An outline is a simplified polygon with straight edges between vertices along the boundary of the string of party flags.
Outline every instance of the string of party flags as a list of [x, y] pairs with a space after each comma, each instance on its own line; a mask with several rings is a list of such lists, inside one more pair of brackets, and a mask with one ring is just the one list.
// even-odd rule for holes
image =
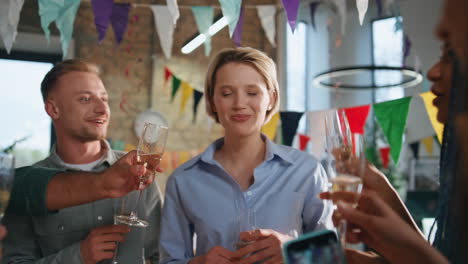
[[[113, 27], [117, 44], [121, 43], [128, 25], [129, 12], [132, 7], [147, 7], [151, 9], [154, 16], [155, 26], [164, 55], [168, 60], [171, 56], [174, 30], [180, 15], [179, 6], [176, 0], [166, 0], [166, 5], [133, 4], [127, 3], [116, 3], [112, 0], [90, 0], [94, 15], [94, 19], [98, 36], [98, 43], [102, 42], [105, 37], [109, 24]], [[38, 0], [39, 6], [39, 15], [41, 19], [41, 26], [48, 41], [50, 37], [49, 25], [55, 22], [60, 34], [63, 56], [66, 57], [69, 44], [73, 34], [73, 27], [77, 11], [82, 0]], [[3, 40], [7, 52], [9, 54], [16, 38], [17, 29], [24, 0], [1, 0], [0, 5], [0, 35]], [[244, 5], [242, 0], [218, 0], [223, 15], [227, 20], [230, 36], [236, 45], [240, 47], [244, 20], [244, 8], [251, 7], [246, 0]], [[205, 36], [205, 55], [209, 55], [211, 48], [211, 34], [208, 30], [213, 23], [214, 11], [212, 6], [190, 6], [195, 19], [198, 30]], [[275, 17], [277, 10], [276, 5], [255, 5], [261, 24], [270, 43], [275, 47], [275, 36], [276, 32]], [[345, 34], [347, 0], [332, 0], [328, 1], [317, 1], [309, 4], [312, 24], [315, 29], [315, 15], [317, 8], [320, 4], [327, 5], [336, 10], [341, 22], [341, 33]], [[285, 11], [290, 28], [294, 32], [296, 27], [300, 0], [282, 0], [282, 6]], [[394, 0], [376, 0], [380, 16], [385, 11], [399, 12]], [[362, 25], [368, 6], [368, 0], [355, 0], [359, 15], [359, 21]]]

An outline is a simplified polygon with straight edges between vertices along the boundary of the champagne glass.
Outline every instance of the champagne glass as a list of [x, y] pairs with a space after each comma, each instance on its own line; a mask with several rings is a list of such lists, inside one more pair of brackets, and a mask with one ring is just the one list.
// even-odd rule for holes
[[[332, 197], [332, 201], [335, 205], [339, 201], [349, 203], [353, 206], [357, 205], [359, 194], [362, 190], [362, 174], [364, 170], [365, 161], [364, 154], [364, 144], [362, 134], [351, 133], [347, 119], [344, 110], [337, 110], [331, 115], [327, 116], [325, 120], [327, 143], [327, 172], [329, 183], [329, 191]], [[347, 224], [345, 220], [341, 220], [337, 228], [342, 244], [345, 245], [345, 238]]]
[[[168, 135], [168, 127], [151, 123], [145, 123], [143, 133], [140, 138], [137, 150], [137, 163], [146, 166], [146, 174], [140, 177], [140, 185], [143, 185], [147, 178], [155, 175], [158, 166], [162, 158], [164, 151]], [[137, 212], [138, 205], [141, 197], [142, 189], [136, 194], [133, 192], [121, 198], [120, 207], [115, 217], [116, 224], [125, 224], [130, 226], [143, 227], [148, 227], [148, 222], [138, 217]]]
[[10, 195], [14, 180], [14, 159], [13, 155], [4, 153], [0, 153], [0, 221], [3, 217], [9, 201]]

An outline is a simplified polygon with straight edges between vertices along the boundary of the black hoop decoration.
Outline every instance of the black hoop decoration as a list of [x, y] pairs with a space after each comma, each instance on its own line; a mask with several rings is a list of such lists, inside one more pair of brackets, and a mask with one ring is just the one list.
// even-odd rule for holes
[[[375, 66], [355, 66], [353, 67], [345, 67], [333, 69], [329, 71], [321, 73], [315, 76], [313, 80], [313, 85], [316, 87], [339, 90], [365, 90], [370, 89], [393, 88], [400, 87], [404, 89], [408, 88], [413, 87], [419, 84], [423, 81], [423, 75], [412, 68], [406, 67]], [[404, 78], [401, 82], [397, 83], [391, 83], [383, 85], [355, 85], [343, 83], [328, 83], [324, 82], [324, 80], [346, 76], [350, 76], [369, 71], [373, 73], [381, 70], [386, 71], [390, 71], [401, 72], [403, 76], [409, 77], [406, 81]]]

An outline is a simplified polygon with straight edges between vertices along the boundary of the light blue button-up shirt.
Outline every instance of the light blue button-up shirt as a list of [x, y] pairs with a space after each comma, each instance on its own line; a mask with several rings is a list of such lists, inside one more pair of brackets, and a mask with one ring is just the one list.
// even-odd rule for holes
[[[242, 230], [245, 222], [249, 222], [252, 228], [271, 229], [284, 234], [304, 233], [325, 228], [333, 229], [331, 217], [333, 211], [330, 205], [318, 198], [318, 194], [327, 188], [326, 173], [318, 161], [309, 154], [290, 147], [275, 144], [263, 136], [266, 143], [265, 160], [254, 171], [254, 183], [244, 192], [237, 183], [214, 158], [215, 150], [222, 146], [224, 139], [219, 139], [209, 146], [205, 152], [182, 165], [171, 175], [167, 183], [162, 220], [160, 243], [161, 263], [186, 263], [193, 257], [207, 253], [213, 247], [219, 245], [234, 251], [234, 243], [239, 240], [239, 234]], [[193, 250], [195, 242], [196, 255]], [[196, 233], [196, 242], [193, 238]]]

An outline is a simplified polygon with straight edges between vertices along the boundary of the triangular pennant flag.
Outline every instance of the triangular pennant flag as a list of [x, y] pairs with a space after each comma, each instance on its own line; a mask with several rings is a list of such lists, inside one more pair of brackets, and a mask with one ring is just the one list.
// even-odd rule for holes
[[265, 124], [262, 128], [262, 133], [264, 133], [270, 140], [274, 140], [274, 139], [276, 135], [278, 124], [280, 118], [280, 114], [279, 113], [275, 113], [271, 118], [269, 122]]
[[171, 101], [172, 103], [178, 90], [180, 86], [181, 82], [181, 80], [175, 76], [173, 74], [172, 81], [172, 88], [171, 97]]
[[408, 115], [406, 132], [406, 136], [405, 140], [409, 143], [418, 142], [423, 138], [429, 137], [434, 135], [435, 133], [428, 115], [426, 109], [423, 99], [419, 96], [415, 96], [412, 100], [410, 106], [410, 110]]
[[390, 152], [393, 160], [396, 165], [398, 163], [403, 140], [403, 136], [406, 124], [408, 113], [409, 107], [412, 97], [406, 97], [404, 98], [385, 102], [376, 104], [375, 103], [373, 107], [375, 115], [390, 146]]
[[437, 120], [437, 115], [438, 111], [437, 109], [432, 103], [436, 96], [431, 92], [424, 92], [426, 93], [421, 93], [420, 95], [424, 102], [429, 119], [440, 143], [442, 143], [442, 140], [444, 125]]
[[184, 81], [182, 81], [180, 87], [181, 85], [182, 92], [180, 108], [180, 112], [183, 112], [187, 103], [188, 100], [193, 94], [194, 89], [191, 85]]
[[14, 43], [17, 35], [17, 28], [20, 16], [20, 13], [24, 3], [24, 0], [4, 0], [0, 2], [0, 35], [3, 40], [4, 46], [8, 54], [9, 54]]
[[241, 9], [237, 25], [232, 37], [234, 42], [237, 47], [240, 47], [241, 45], [242, 35], [244, 19], [244, 11], [242, 7]]
[[203, 97], [203, 93], [197, 90], [194, 90], [193, 97], [193, 122], [195, 122], [196, 118], [197, 110], [199, 109], [197, 109], [202, 97]]
[[169, 79], [170, 78], [172, 77], [172, 73], [169, 69], [168, 67], [164, 67], [164, 83], [166, 83]]
[[112, 13], [114, 0], [92, 0], [91, 2], [94, 15], [94, 20], [98, 34], [98, 43], [102, 43], [106, 33]]
[[356, 0], [356, 5], [358, 10], [359, 18], [360, 25], [362, 26], [365, 15], [368, 9], [368, 0]]
[[290, 25], [292, 32], [294, 32], [296, 26], [298, 10], [299, 9], [300, 1], [298, 0], [282, 0], [282, 2], [284, 9], [285, 9], [289, 25]]
[[73, 26], [76, 14], [80, 4], [80, 0], [65, 0], [61, 1], [51, 0], [39, 0], [39, 14], [41, 17], [41, 25], [45, 33], [47, 40], [49, 40], [50, 36], [50, 32], [48, 28], [51, 22], [55, 21], [57, 27], [60, 33], [60, 38], [61, 40], [63, 57], [65, 58], [67, 55], [69, 41], [71, 40], [73, 31]]
[[177, 0], [166, 0], [166, 3], [170, 13], [172, 17], [173, 24], [176, 25], [177, 21], [180, 16], [179, 8], [178, 7]]
[[312, 4], [311, 2], [309, 7], [310, 13], [311, 23], [314, 30], [316, 30], [316, 25], [315, 16], [317, 8], [320, 4], [322, 2], [313, 2]]
[[333, 109], [332, 110], [309, 112], [306, 113], [308, 128], [307, 127], [308, 134], [311, 139], [309, 149], [313, 155], [319, 159], [323, 157], [326, 147], [326, 135], [325, 122], [325, 118], [337, 110]]
[[382, 164], [383, 168], [388, 168], [390, 163], [389, 154], [391, 150], [391, 148], [387, 147], [382, 147], [384, 148], [380, 148], [379, 150], [381, 157]]
[[171, 53], [173, 41], [173, 37], [175, 25], [172, 17], [170, 11], [167, 6], [159, 5], [150, 5], [153, 12], [155, 24], [159, 38], [162, 49], [165, 56], [168, 60], [171, 56]]
[[341, 35], [343, 35], [345, 34], [347, 18], [347, 0], [332, 0], [332, 1], [334, 4], [338, 13], [339, 18], [340, 16], [341, 28]]
[[280, 112], [282, 132], [283, 145], [291, 146], [295, 135], [296, 135], [299, 122], [303, 114], [303, 112]]
[[126, 4], [114, 4], [110, 21], [112, 25], [116, 39], [118, 44], [120, 44], [123, 38], [123, 36], [126, 30], [128, 22], [128, 16], [130, 9], [130, 4], [124, 3]]
[[205, 34], [206, 39], [204, 43], [205, 47], [205, 56], [209, 56], [211, 49], [211, 35], [208, 33], [209, 29], [213, 22], [214, 15], [214, 11], [212, 7], [208, 6], [192, 6], [191, 9], [195, 18], [196, 23], [199, 31], [201, 34]]
[[229, 30], [229, 34], [231, 38], [237, 25], [238, 20], [239, 18], [241, 7], [241, 0], [219, 0], [220, 5], [222, 10], [223, 16], [227, 18], [228, 22]]
[[275, 41], [275, 31], [276, 27], [275, 23], [276, 7], [275, 5], [258, 5], [257, 8], [257, 12], [261, 22], [263, 30], [264, 30], [268, 40], [269, 40], [270, 44], [274, 47], [276, 46]]
[[419, 142], [415, 142], [410, 144], [409, 145], [409, 146], [413, 154], [413, 157], [416, 159], [420, 158], [419, 157], [419, 148], [420, 144]]
[[427, 137], [421, 140], [421, 143], [424, 145], [426, 152], [430, 155], [434, 154], [433, 153], [433, 144], [434, 140], [432, 136], [431, 137]]
[[365, 125], [370, 109], [370, 105], [366, 105], [364, 106], [360, 106], [356, 107], [346, 108], [344, 110], [352, 133], [364, 134], [364, 129]]
[[299, 149], [303, 151], [305, 150], [310, 139], [310, 137], [306, 135], [302, 134], [298, 134], [299, 138]]

